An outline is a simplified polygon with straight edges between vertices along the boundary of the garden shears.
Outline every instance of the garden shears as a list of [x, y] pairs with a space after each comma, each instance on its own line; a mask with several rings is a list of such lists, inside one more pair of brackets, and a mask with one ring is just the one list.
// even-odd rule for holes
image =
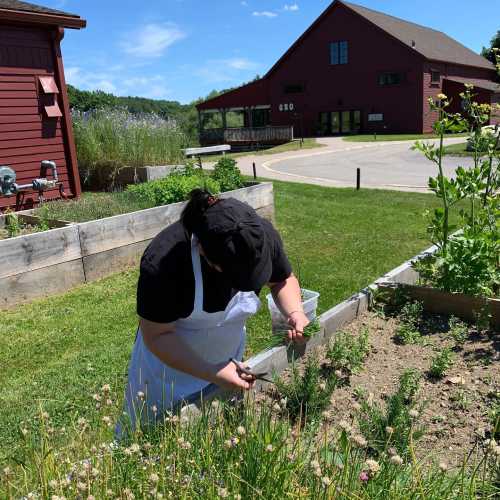
[[231, 358], [231, 362], [235, 364], [238, 374], [244, 374], [248, 376], [250, 376], [255, 380], [261, 380], [270, 383], [274, 383], [273, 381], [265, 377], [268, 375], [268, 372], [263, 372], [255, 373], [233, 358]]

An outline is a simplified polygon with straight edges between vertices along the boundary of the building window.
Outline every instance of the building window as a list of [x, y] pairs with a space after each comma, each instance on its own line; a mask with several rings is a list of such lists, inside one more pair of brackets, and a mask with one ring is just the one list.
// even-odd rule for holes
[[404, 80], [404, 74], [400, 73], [391, 73], [387, 72], [389, 73], [383, 73], [379, 75], [378, 81], [379, 85], [383, 86], [392, 85], [396, 85], [401, 84]]
[[285, 84], [284, 87], [284, 93], [287, 94], [292, 94], [303, 93], [304, 91], [304, 85], [300, 83], [294, 83], [290, 84]]
[[440, 82], [440, 78], [441, 76], [439, 71], [435, 70], [431, 70], [431, 83], [434, 84], [439, 84]]
[[340, 41], [338, 42], [332, 42], [330, 45], [330, 65], [348, 64], [348, 41]]

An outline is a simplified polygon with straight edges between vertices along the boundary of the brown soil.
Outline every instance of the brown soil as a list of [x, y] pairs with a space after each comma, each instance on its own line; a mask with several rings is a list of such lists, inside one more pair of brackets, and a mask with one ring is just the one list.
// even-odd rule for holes
[[[454, 350], [454, 363], [441, 380], [432, 380], [427, 373], [432, 359], [438, 350], [455, 345], [454, 341], [448, 338], [443, 327], [446, 322], [442, 318], [434, 317], [429, 321], [429, 327], [423, 336], [422, 345], [398, 345], [393, 339], [398, 321], [392, 318], [383, 319], [372, 313], [368, 313], [346, 327], [344, 331], [356, 334], [363, 328], [368, 328], [371, 348], [363, 367], [359, 373], [351, 375], [346, 385], [334, 391], [329, 409], [330, 420], [334, 424], [344, 420], [352, 421], [356, 413], [356, 389], [361, 388], [373, 397], [375, 403], [383, 404], [384, 398], [396, 391], [399, 377], [405, 369], [416, 368], [423, 374], [418, 398], [425, 404], [419, 423], [424, 425], [426, 432], [416, 446], [418, 456], [458, 464], [478, 439], [487, 437], [491, 425], [487, 414], [500, 390], [500, 334], [479, 334], [471, 328], [468, 339], [462, 347]], [[324, 360], [325, 347], [318, 349], [315, 355]], [[284, 377], [290, 376], [286, 371]]]

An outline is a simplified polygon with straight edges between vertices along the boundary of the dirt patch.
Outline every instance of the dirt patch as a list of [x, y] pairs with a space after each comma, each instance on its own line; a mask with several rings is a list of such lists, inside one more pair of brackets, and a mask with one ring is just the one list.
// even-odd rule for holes
[[[422, 374], [418, 399], [424, 403], [418, 422], [425, 428], [425, 434], [416, 445], [417, 457], [435, 460], [445, 460], [449, 463], [458, 464], [478, 439], [487, 437], [491, 426], [488, 415], [492, 405], [500, 390], [500, 365], [498, 361], [500, 349], [500, 335], [489, 332], [479, 334], [470, 326], [465, 342], [458, 347], [448, 333], [447, 319], [437, 316], [425, 318], [425, 327], [421, 342], [417, 345], [400, 345], [394, 339], [399, 320], [392, 318], [384, 319], [372, 313], [368, 313], [346, 327], [343, 330], [356, 335], [365, 328], [369, 333], [370, 350], [360, 371], [348, 377], [344, 386], [336, 389], [333, 393], [328, 411], [328, 419], [335, 424], [343, 420], [355, 422], [356, 413], [359, 409], [358, 394], [363, 391], [376, 404], [382, 404], [387, 397], [396, 391], [400, 375], [408, 368], [418, 369]], [[428, 373], [432, 359], [446, 347], [453, 348], [453, 364], [442, 379], [432, 379]], [[326, 350], [323, 346], [315, 353], [324, 364]], [[288, 369], [282, 377], [291, 377]]]

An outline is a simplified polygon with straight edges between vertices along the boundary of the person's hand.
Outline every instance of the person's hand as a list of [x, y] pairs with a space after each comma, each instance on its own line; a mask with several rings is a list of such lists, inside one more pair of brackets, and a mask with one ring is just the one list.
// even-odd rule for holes
[[306, 315], [301, 311], [295, 311], [289, 316], [288, 321], [289, 326], [290, 324], [290, 329], [288, 332], [288, 339], [293, 342], [300, 344], [304, 344], [308, 340], [303, 335], [304, 329], [310, 322]]
[[213, 380], [214, 383], [225, 389], [232, 390], [248, 390], [252, 388], [256, 380], [251, 375], [247, 375], [238, 371], [236, 365], [230, 361], [229, 363], [217, 366]]

